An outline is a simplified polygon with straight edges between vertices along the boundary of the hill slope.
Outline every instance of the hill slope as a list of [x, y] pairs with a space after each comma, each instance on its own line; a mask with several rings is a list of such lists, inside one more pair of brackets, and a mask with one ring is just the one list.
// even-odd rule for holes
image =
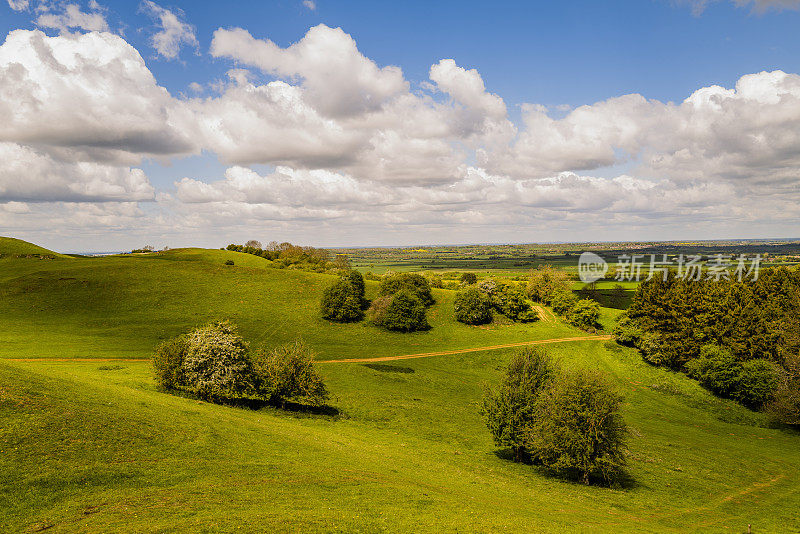
[[586, 487], [545, 477], [535, 467], [511, 463], [493, 444], [477, 412], [484, 382], [496, 382], [511, 355], [511, 349], [443, 355], [378, 364], [318, 362], [339, 415], [294, 414], [266, 408], [257, 411], [213, 405], [156, 391], [148, 361], [60, 361], [64, 358], [146, 358], [157, 341], [214, 318], [232, 317], [254, 345], [271, 345], [301, 336], [326, 360], [389, 356], [574, 336], [581, 333], [556, 321], [527, 325], [464, 326], [453, 321], [451, 292], [435, 291], [437, 303], [429, 312], [433, 330], [412, 335], [388, 333], [365, 324], [337, 325], [318, 318], [317, 306], [323, 288], [334, 280], [331, 276], [277, 269], [268, 260], [229, 251], [187, 249], [155, 254], [51, 261], [0, 258], [0, 370], [0, 531], [104, 532], [265, 531], [598, 531], [675, 532], [694, 531], [761, 532], [800, 531], [800, 437], [797, 432], [768, 428], [763, 416], [714, 397], [684, 376], [646, 365], [635, 351], [595, 339], [546, 345], [564, 367], [593, 367], [606, 371], [625, 398], [624, 416], [632, 431], [628, 439], [631, 484], [615, 489]]
[[644, 365], [635, 353], [593, 341], [548, 347], [566, 366], [595, 366], [608, 371], [626, 397], [624, 415], [631, 428], [629, 463], [633, 483], [619, 490], [588, 487], [547, 478], [531, 466], [515, 464], [498, 454], [476, 411], [483, 381], [496, 381], [509, 352], [497, 351], [396, 362], [398, 372], [356, 364], [319, 364], [341, 414], [335, 417], [292, 414], [270, 409], [255, 411], [213, 405], [156, 392], [147, 363], [0, 362], [0, 474], [0, 531], [17, 531], [54, 526], [54, 532], [182, 531], [247, 532], [280, 531], [528, 531], [551, 532], [600, 531], [628, 532], [744, 531], [752, 523], [754, 532], [790, 531], [800, 527], [800, 499], [795, 481], [800, 477], [800, 439], [798, 435], [751, 425], [760, 419], [734, 404], [717, 401], [683, 377]]
[[[67, 262], [34, 262], [6, 259], [0, 274], [0, 318], [5, 342], [0, 347], [0, 357], [148, 357], [156, 343], [213, 319], [229, 318], [240, 325], [243, 335], [257, 345], [273, 345], [302, 337], [325, 359], [386, 356], [484, 346], [576, 335], [579, 331], [557, 322], [526, 325], [515, 324], [474, 327], [455, 322], [453, 315], [453, 291], [435, 290], [436, 303], [429, 311], [431, 331], [408, 334], [387, 332], [364, 323], [346, 325], [331, 323], [319, 317], [319, 302], [324, 288], [333, 282], [333, 276], [272, 267], [272, 262], [252, 255], [221, 250], [181, 249], [164, 253], [96, 258], [77, 258]], [[368, 298], [378, 290], [376, 282], [368, 282]], [[234, 259], [235, 266], [223, 265], [226, 259]]]
[[9, 256], [46, 256], [54, 258], [65, 258], [70, 257], [52, 251], [26, 241], [14, 238], [0, 236], [0, 257]]

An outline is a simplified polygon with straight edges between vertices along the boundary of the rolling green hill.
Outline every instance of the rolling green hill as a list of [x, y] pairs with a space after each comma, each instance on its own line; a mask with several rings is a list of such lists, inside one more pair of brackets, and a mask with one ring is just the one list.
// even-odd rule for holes
[[44, 248], [25, 241], [14, 238], [0, 236], [0, 257], [9, 256], [45, 256], [53, 258], [65, 258], [69, 257]]
[[[564, 367], [595, 367], [607, 372], [625, 398], [624, 416], [631, 430], [628, 441], [631, 482], [620, 488], [587, 487], [546, 477], [533, 466], [511, 463], [494, 446], [477, 413], [484, 383], [497, 381], [512, 351], [497, 350], [399, 360], [372, 367], [359, 363], [318, 362], [338, 413], [323, 415], [219, 406], [156, 391], [149, 362], [100, 359], [146, 357], [157, 341], [220, 315], [235, 320], [254, 345], [269, 345], [302, 336], [325, 360], [411, 354], [582, 335], [578, 331], [552, 320], [531, 325], [464, 326], [452, 320], [452, 293], [435, 291], [438, 302], [429, 312], [433, 330], [415, 334], [390, 334], [366, 325], [333, 325], [318, 318], [316, 305], [331, 276], [275, 268], [262, 258], [226, 251], [187, 249], [155, 254], [45, 262], [7, 257], [0, 264], [0, 531], [93, 532], [303, 532], [328, 531], [747, 532], [800, 531], [800, 434], [770, 427], [761, 415], [714, 397], [684, 376], [647, 365], [636, 352], [599, 339], [546, 345]], [[607, 321], [617, 312], [605, 309]]]

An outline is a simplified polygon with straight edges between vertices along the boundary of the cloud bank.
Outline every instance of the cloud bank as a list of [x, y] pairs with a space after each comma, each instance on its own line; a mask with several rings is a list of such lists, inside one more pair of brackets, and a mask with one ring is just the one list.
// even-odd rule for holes
[[[56, 222], [43, 214], [49, 209], [66, 226], [125, 228], [194, 235], [262, 229], [327, 240], [348, 236], [355, 245], [367, 234], [423, 241], [464, 231], [460, 241], [546, 240], [612, 229], [669, 227], [690, 235], [699, 223], [727, 229], [785, 228], [800, 216], [800, 75], [778, 71], [746, 74], [732, 87], [702, 86], [680, 102], [662, 102], [637, 94], [618, 96], [561, 113], [532, 102], [521, 105], [521, 122], [512, 121], [505, 99], [489, 90], [479, 72], [446, 57], [430, 66], [428, 79], [412, 83], [398, 66], [380, 65], [360, 52], [353, 37], [338, 28], [317, 25], [286, 48], [236, 27], [215, 31], [209, 53], [216, 61], [232, 63], [226, 79], [215, 82], [207, 96], [174, 96], [158, 83], [139, 52], [121, 37], [76, 17], [46, 23], [64, 32], [59, 37], [22, 29], [9, 33], [0, 51], [0, 224], [34, 231]], [[146, 160], [168, 162], [202, 154], [213, 155], [229, 167], [216, 181], [176, 175], [172, 186], [159, 191], [140, 168]], [[142, 8], [158, 20], [161, 27], [152, 44], [163, 58], [177, 58], [182, 45], [197, 46], [194, 30], [178, 16], [149, 1]]]

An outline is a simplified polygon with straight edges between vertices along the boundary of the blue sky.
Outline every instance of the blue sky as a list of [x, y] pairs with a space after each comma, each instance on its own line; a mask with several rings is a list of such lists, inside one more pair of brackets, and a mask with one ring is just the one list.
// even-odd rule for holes
[[[40, 132], [47, 117], [41, 116], [35, 130], [45, 141], [30, 141], [17, 130], [1, 137], [18, 154], [31, 153], [76, 174], [78, 162], [110, 167], [114, 173], [144, 173], [146, 182], [133, 194], [61, 196], [45, 176], [37, 191], [5, 192], [0, 168], [0, 201], [13, 216], [0, 217], [0, 231], [41, 239], [51, 227], [70, 221], [58, 239], [80, 249], [87, 241], [114, 248], [150, 238], [181, 243], [217, 244], [255, 233], [278, 233], [283, 238], [333, 245], [394, 244], [449, 241], [454, 227], [467, 229], [457, 242], [585, 239], [587, 221], [596, 239], [647, 239], [791, 236], [800, 234], [794, 214], [732, 222], [730, 214], [763, 202], [767, 191], [788, 202], [796, 191], [797, 162], [786, 155], [796, 151], [794, 109], [785, 107], [800, 67], [799, 13], [795, 0], [713, 1], [706, 5], [668, 0], [537, 2], [349, 2], [318, 0], [312, 8], [298, 0], [267, 2], [157, 2], [151, 8], [136, 2], [10, 1], [0, 7], [0, 28], [4, 35], [16, 29], [46, 31], [53, 49], [98, 30], [87, 23], [58, 29], [41, 22], [42, 13], [63, 14], [72, 2], [81, 13], [99, 14], [107, 30], [122, 37], [120, 54], [138, 51], [157, 85], [171, 92], [170, 110], [195, 118], [177, 128], [188, 138], [200, 138], [195, 121], [227, 119], [206, 109], [234, 101], [234, 86], [227, 87], [230, 69], [247, 68], [250, 87], [264, 87], [278, 79], [303, 92], [303, 104], [321, 120], [336, 121], [337, 132], [371, 140], [353, 151], [379, 153], [384, 165], [424, 169], [419, 177], [379, 176], [375, 156], [341, 165], [353, 154], [326, 155], [324, 162], [289, 149], [235, 155], [218, 140], [200, 141], [192, 149], [157, 155], [124, 147], [121, 153], [97, 155], [100, 139], [75, 152], [70, 140], [51, 142], [52, 135]], [[398, 65], [411, 93], [432, 98], [425, 106], [451, 105], [462, 114], [435, 142], [460, 154], [439, 153], [435, 162], [454, 157], [452, 169], [434, 172], [422, 158], [376, 146], [376, 140], [394, 136], [418, 153], [427, 138], [398, 130], [397, 121], [365, 129], [366, 115], [345, 117], [315, 102], [311, 78], [325, 76], [300, 63], [288, 67], [263, 49], [267, 39], [285, 51], [321, 23], [329, 32], [317, 42], [336, 38], [335, 27], [354, 40], [359, 53], [378, 69]], [[155, 9], [181, 20], [198, 44], [183, 42], [176, 57], [167, 57], [153, 46], [153, 35], [162, 30]], [[725, 105], [708, 104], [717, 117], [682, 102], [699, 89], [717, 86], [732, 91], [740, 77], [780, 71], [789, 81], [770, 76], [751, 80], [753, 99], [744, 92], [716, 95]], [[348, 211], [337, 202], [310, 207], [303, 196], [321, 180], [358, 199], [381, 198], [371, 215], [363, 206]], [[253, 39], [229, 44], [227, 53], [210, 54], [218, 28], [246, 30]], [[643, 196], [627, 207], [611, 200], [602, 206], [589, 201], [566, 202], [577, 182], [592, 197]], [[523, 223], [502, 220], [500, 204], [511, 195], [527, 199], [514, 209]], [[766, 147], [748, 147], [760, 164], [747, 166], [737, 156], [748, 139], [762, 140]], [[221, 212], [231, 215], [206, 227], [188, 220], [201, 211]], [[432, 81], [430, 68], [446, 58], [456, 60], [446, 80]], [[274, 188], [287, 186], [284, 200], [258, 197], [252, 187]], [[693, 222], [682, 222], [662, 209], [642, 206], [663, 199]], [[482, 81], [484, 93], [458, 96], [457, 85]], [[470, 196], [470, 184], [481, 175], [485, 197]], [[750, 118], [739, 133], [729, 131], [738, 113]], [[77, 176], [78, 186], [58, 184], [71, 192], [98, 179]], [[784, 147], [768, 143], [783, 131], [791, 134]], [[550, 219], [545, 231], [530, 232], [531, 223]], [[757, 119], [761, 107], [774, 119], [766, 126]], [[399, 213], [412, 213], [422, 205], [426, 211], [419, 221]], [[231, 176], [247, 172], [247, 191]], [[139, 215], [112, 215], [134, 204]], [[313, 130], [285, 134], [313, 137], [320, 133]], [[492, 98], [501, 102], [502, 112], [490, 111]], [[331, 91], [373, 90], [345, 85]], [[644, 103], [617, 99], [640, 94]], [[62, 219], [44, 216], [44, 212], [63, 211]], [[93, 211], [109, 210], [109, 216], [87, 217]], [[456, 191], [458, 199], [431, 200]], [[249, 143], [246, 129], [234, 142]], [[75, 223], [76, 214], [97, 222]], [[200, 93], [189, 89], [193, 82], [204, 86]], [[386, 106], [402, 96], [395, 90]], [[542, 111], [529, 114], [530, 106], [543, 106]], [[230, 222], [244, 216], [248, 224]], [[603, 225], [593, 216], [602, 211]]]

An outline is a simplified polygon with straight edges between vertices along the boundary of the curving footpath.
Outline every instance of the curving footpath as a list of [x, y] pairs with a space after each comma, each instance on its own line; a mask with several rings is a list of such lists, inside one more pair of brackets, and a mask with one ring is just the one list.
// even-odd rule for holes
[[447, 351], [423, 353], [384, 357], [368, 358], [358, 359], [360, 358], [331, 360], [315, 360], [315, 363], [369, 363], [411, 359], [467, 353], [525, 346], [577, 341], [605, 341], [613, 338], [609, 335], [600, 336], [592, 335], [590, 336], [581, 336], [569, 338], [561, 338], [532, 341], [508, 344], [462, 349]]

